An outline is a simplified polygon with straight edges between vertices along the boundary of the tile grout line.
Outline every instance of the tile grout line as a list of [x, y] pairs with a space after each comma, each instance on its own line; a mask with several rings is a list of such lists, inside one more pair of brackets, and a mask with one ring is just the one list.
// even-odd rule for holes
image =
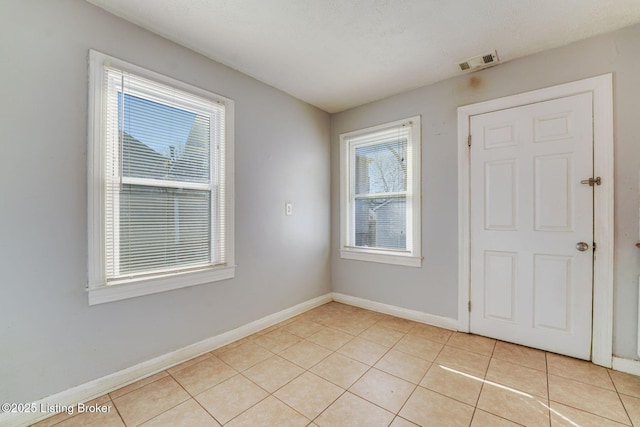
[[[387, 349], [385, 353], [379, 358], [378, 359], [373, 365], [369, 365], [369, 367], [361, 377], [353, 383], [350, 387], [352, 387], [362, 376], [366, 375], [366, 373], [375, 368], [375, 363], [376, 363], [392, 350], [394, 350], [405, 353], [406, 354], [412, 354], [396, 348], [398, 343], [403, 339], [410, 334], [410, 332], [415, 326], [411, 328], [406, 332], [402, 332], [397, 330], [394, 330], [403, 333], [402, 337], [398, 340], [390, 347], [385, 346]], [[342, 348], [350, 342], [356, 337], [360, 337], [360, 335], [365, 331], [378, 323], [379, 322], [376, 322], [363, 330], [351, 340], [347, 342], [337, 349], [332, 351], [334, 352], [332, 353], [337, 353], [341, 355], [343, 355], [343, 354], [342, 353], [338, 353], [338, 350]], [[450, 340], [452, 334], [442, 346], [440, 350], [436, 356], [436, 359]], [[495, 341], [493, 346], [491, 356], [490, 355], [489, 360], [490, 362], [493, 358], [493, 354], [495, 350], [496, 345]], [[414, 384], [414, 389], [407, 399], [407, 401], [408, 401], [410, 397], [415, 391], [419, 385], [419, 382], [418, 385]], [[486, 367], [484, 374], [485, 379], [486, 377], [489, 366]], [[394, 415], [398, 416], [399, 413], [402, 409], [406, 403], [406, 400], [401, 409]], [[477, 407], [477, 403], [479, 399], [479, 396], [474, 407], [474, 414]], [[353, 360], [357, 360], [347, 355], [344, 355], [345, 356], [350, 358]], [[467, 349], [460, 349], [462, 350], [471, 351], [473, 352], [473, 350]], [[434, 360], [431, 364], [430, 369], [432, 366], [434, 362], [435, 364], [435, 361]], [[425, 376], [429, 373], [428, 369], [426, 374], [425, 372]], [[334, 329], [329, 326], [324, 326], [332, 329]], [[365, 337], [360, 339], [364, 339], [368, 341]], [[547, 390], [549, 386], [547, 381]], [[375, 343], [375, 341], [369, 341], [374, 343]], [[478, 354], [485, 355], [481, 353], [480, 353]], [[403, 380], [405, 379], [401, 378], [399, 378]], [[371, 403], [375, 405], [372, 401]], [[465, 402], [460, 402], [463, 403], [467, 403]], [[329, 357], [330, 355], [326, 356]], [[339, 331], [342, 332], [344, 331]], [[423, 337], [418, 337], [421, 338]], [[457, 347], [452, 347], [455, 348]], [[424, 375], [423, 378], [424, 380]], [[395, 377], [398, 378], [400, 377]], [[347, 391], [349, 390], [348, 388]], [[444, 396], [447, 397], [449, 396]], [[458, 399], [453, 399], [456, 400]]]
[[[350, 386], [346, 391], [349, 392], [350, 389], [361, 379], [369, 372], [373, 369], [383, 372], [394, 377], [402, 380], [412, 384], [411, 382], [382, 370], [375, 367], [375, 363], [376, 364], [386, 355], [392, 350], [394, 349], [398, 342], [400, 342], [403, 338], [407, 336], [408, 332], [406, 332], [392, 347], [388, 347], [386, 352], [376, 360], [373, 364], [369, 366], [369, 369], [353, 383]], [[403, 403], [400, 409], [395, 413], [387, 409], [382, 407], [374, 402], [372, 402], [364, 397], [351, 392], [355, 396], [360, 398], [388, 412], [393, 414], [394, 416], [390, 422], [391, 424], [397, 416], [415, 390], [416, 384], [414, 388], [407, 398]], [[377, 324], [377, 322], [373, 324]]]
[[[491, 364], [492, 358], [493, 360], [493, 355], [495, 351], [495, 347], [497, 346], [497, 339], [494, 343], [489, 359], [482, 383], [481, 384], [480, 390], [476, 399], [471, 419], [469, 424], [470, 426], [473, 422], [473, 418], [474, 419], [478, 410], [478, 404], [483, 390], [486, 383], [487, 376], [488, 370]], [[497, 416], [496, 414], [490, 413], [492, 415]]]
[[[195, 397], [195, 395], [193, 395], [184, 387], [180, 381], [167, 371], [168, 375], [175, 380], [185, 392], [190, 396], [190, 400], [194, 400], [208, 415], [221, 425], [222, 425], [209, 411], [204, 408], [201, 404]], [[184, 368], [177, 371], [175, 372], [178, 372], [182, 370], [187, 368], [193, 365], [188, 365], [188, 366]], [[210, 388], [203, 390], [200, 394], [210, 389]], [[220, 359], [219, 360], [223, 363], [225, 362]], [[160, 415], [162, 414], [158, 414], [156, 417]], [[178, 405], [185, 403], [183, 402]], [[216, 386], [211, 387], [212, 388]], [[168, 411], [163, 412], [164, 413]]]
[[[259, 404], [271, 396], [273, 397], [280, 402], [281, 402], [302, 416], [306, 419], [308, 419], [308, 418], [292, 407], [278, 398], [275, 394], [276, 392], [290, 383], [294, 380], [302, 375], [307, 372], [311, 374], [316, 375], [318, 375], [310, 371], [310, 369], [318, 364], [323, 360], [329, 357], [333, 354], [337, 353], [337, 351], [353, 339], [355, 337], [354, 335], [352, 339], [348, 341], [340, 347], [337, 348], [339, 349], [333, 350], [329, 349], [321, 345], [322, 344], [314, 343], [314, 344], [318, 345], [332, 352], [308, 369], [301, 367], [304, 371], [300, 374], [290, 380], [277, 389], [272, 393], [262, 387], [258, 384], [256, 383], [250, 378], [244, 375], [243, 372], [247, 370], [261, 362], [259, 362], [252, 366], [239, 373], [241, 375], [249, 381], [254, 384], [258, 387], [263, 390], [267, 393], [267, 396], [262, 399], [243, 411], [241, 412], [233, 418], [228, 421], [227, 423], [231, 422], [234, 419], [240, 416]], [[335, 400], [339, 399], [340, 396], [341, 396], [348, 391], [344, 389], [344, 392], [322, 411], [323, 412], [334, 403], [335, 403]], [[319, 376], [319, 378], [321, 378], [326, 381], [335, 385], [342, 389], [342, 387], [338, 385], [331, 382], [324, 378]], [[293, 364], [297, 366], [300, 366], [296, 364], [294, 364], [296, 363], [288, 360], [289, 359], [284, 358], [284, 359]], [[315, 418], [312, 420], [310, 420], [310, 424], [314, 422]], [[323, 328], [330, 328], [327, 326], [323, 326]], [[312, 342], [313, 344], [312, 340], [307, 342]], [[259, 345], [261, 344], [257, 343], [255, 344]], [[296, 344], [293, 344], [291, 347]], [[338, 332], [342, 332], [344, 331], [340, 331]], [[274, 329], [277, 330], [278, 328]], [[270, 351], [269, 349], [266, 350]], [[286, 350], [285, 348], [283, 351]], [[270, 358], [273, 357], [272, 355]], [[320, 414], [316, 417], [317, 418]]]
[[[368, 372], [373, 369], [373, 365], [370, 365], [368, 369], [359, 377], [348, 387], [334, 400], [321, 411], [311, 422], [313, 423], [325, 412], [338, 400], [344, 395], [349, 392], [349, 389], [363, 377]], [[323, 377], [319, 376], [320, 378], [333, 384], [337, 386], [342, 389], [342, 386], [338, 385], [327, 379]], [[369, 401], [361, 397], [354, 394], [355, 396], [375, 405], [375, 403]], [[381, 358], [391, 350], [390, 347], [381, 357]], [[337, 353], [337, 350], [343, 347], [340, 347], [331, 354]], [[325, 359], [329, 357], [329, 354]], [[343, 346], [347, 344], [346, 342]], [[350, 357], [345, 355], [344, 355], [346, 357]], [[387, 409], [381, 408], [385, 410]], [[368, 328], [364, 329], [367, 330]], [[314, 374], [313, 372], [310, 373]], [[356, 359], [351, 359], [354, 360]], [[391, 411], [386, 411], [389, 412]]]
[[[420, 383], [424, 378], [432, 367], [434, 362], [430, 362], [430, 366], [429, 367], [418, 383], [414, 384], [406, 379], [398, 377], [397, 376], [382, 370], [377, 369], [388, 374], [394, 377], [408, 382], [414, 386], [412, 390], [394, 415], [390, 423], [391, 425], [395, 419], [395, 418], [400, 417], [400, 413], [406, 405], [417, 389]], [[394, 345], [387, 350], [387, 351], [376, 363], [392, 350], [396, 348], [397, 344], [403, 340], [404, 338], [408, 336], [410, 331], [416, 326], [414, 324], [408, 331], [404, 333], [402, 337], [394, 343]], [[371, 369], [375, 369], [375, 366], [372, 366]], [[444, 348], [444, 344], [440, 350], [440, 351]], [[399, 349], [395, 351], [400, 351]]]
[[548, 407], [549, 405], [549, 426], [551, 426], [552, 413], [551, 408], [551, 397], [550, 386], [549, 369], [548, 352], [545, 351], [544, 356], [545, 354], [545, 364], [547, 383]]
[[621, 397], [621, 393], [619, 392], [618, 387], [611, 374], [611, 370], [607, 369], [607, 373], [613, 385], [621, 405], [629, 421], [629, 426], [633, 426], [633, 422], [624, 402]]
[[[156, 418], [157, 417], [171, 410], [193, 398], [193, 396], [184, 388], [182, 384], [173, 377], [167, 370], [161, 372], [166, 372], [171, 379], [178, 384], [178, 385], [189, 397], [189, 398], [176, 404], [157, 414], [139, 423], [134, 426], [129, 426], [123, 419], [123, 423], [124, 423], [126, 427], [133, 427], [141, 425]], [[151, 384], [155, 382], [154, 380]], [[147, 386], [148, 384], [144, 386], [143, 387]], [[162, 377], [161, 379], [166, 377]], [[115, 407], [115, 402], [114, 405]], [[119, 411], [118, 412], [120, 415]]]
[[[318, 414], [314, 417], [308, 425], [313, 423], [330, 407], [347, 392], [348, 389], [344, 389], [340, 386], [315, 373], [310, 370], [337, 352], [342, 346], [335, 350], [325, 347], [318, 343], [308, 340], [308, 341], [330, 351], [332, 351], [319, 361], [305, 371], [317, 376], [323, 380], [328, 382], [340, 388], [343, 392], [330, 403]], [[328, 326], [321, 324], [323, 328], [329, 328]], [[315, 335], [315, 333], [311, 335], [310, 336]], [[317, 333], [321, 331], [317, 331]]]
[[165, 376], [163, 376], [138, 387], [127, 392], [114, 398], [111, 395], [112, 393], [121, 389], [132, 385], [138, 382], [143, 381], [153, 376], [163, 373], [167, 373], [167, 377], [169, 375], [168, 370], [163, 370], [147, 377], [122, 387], [119, 389], [114, 390], [105, 394], [107, 396], [113, 401], [121, 398], [129, 394], [165, 378]]
[[[619, 421], [607, 417], [582, 408], [578, 408], [568, 403], [559, 402], [551, 399], [550, 388], [550, 380], [549, 375], [553, 375], [563, 379], [594, 387], [601, 390], [611, 392], [611, 391], [615, 392], [629, 420], [630, 424], [626, 424], [631, 427], [633, 424], [626, 408], [620, 397], [620, 394], [617, 390], [615, 383], [611, 377], [609, 370], [606, 371], [613, 384], [614, 390], [604, 388], [596, 385], [560, 375], [552, 374], [548, 372], [548, 358], [546, 357], [547, 364], [547, 371], [549, 394], [549, 409], [552, 401], [554, 402], [573, 409], [600, 418], [620, 424], [625, 425]], [[549, 352], [545, 352], [546, 356], [550, 354], [556, 354]]]
[[[369, 372], [373, 369], [380, 370], [374, 367], [376, 363], [377, 363], [387, 354], [395, 347], [393, 346], [389, 347], [381, 345], [387, 349], [372, 365], [368, 365], [368, 369], [359, 377], [348, 387], [333, 401], [312, 420], [312, 424], [317, 419], [329, 408], [338, 400], [347, 393], [349, 393], [356, 397], [361, 399], [381, 409], [394, 415], [391, 421], [391, 424], [402, 408], [396, 413], [394, 413], [369, 400], [350, 391], [351, 387], [352, 387]], [[362, 331], [352, 339], [339, 348], [335, 350], [332, 354], [338, 354], [346, 357], [356, 361], [360, 363], [364, 363], [344, 354], [338, 352], [338, 350], [342, 348], [354, 339], [358, 337], [367, 330], [380, 322], [378, 320], [371, 325]], [[343, 388], [340, 386], [323, 377], [319, 377], [341, 388]], [[381, 371], [404, 381], [406, 380], [395, 376], [384, 371]], [[403, 337], [398, 340], [394, 345], [407, 335], [407, 333], [403, 333]], [[360, 338], [362, 339], [375, 344], [382, 345], [368, 340], [364, 338]], [[407, 401], [413, 392], [413, 391], [412, 392], [407, 399]], [[393, 330], [401, 333], [401, 331]], [[329, 354], [327, 358], [330, 356]]]
[[126, 427], [126, 424], [122, 415], [118, 409], [115, 403], [109, 394], [107, 394], [108, 397], [120, 419], [123, 425]]
[[212, 414], [194, 397], [191, 398], [196, 402], [196, 404], [199, 406], [205, 411], [207, 415], [208, 415], [216, 422], [221, 426], [224, 424], [222, 423]]
[[[426, 376], [433, 367], [437, 358], [446, 345], [446, 342], [440, 350], [426, 372], [421, 379], [415, 386], [412, 391], [407, 398], [398, 411], [395, 417], [400, 417], [400, 414], [416, 391]], [[422, 387], [430, 391], [441, 395], [448, 398], [452, 399], [451, 397], [442, 395], [436, 391], [428, 389], [426, 387]], [[409, 332], [406, 333], [405, 336], [409, 335]], [[457, 399], [453, 399], [459, 402]], [[471, 421], [474, 419], [472, 417]], [[446, 340], [448, 341], [450, 338]], [[401, 417], [401, 418], [406, 419], [402, 417]], [[460, 402], [463, 403], [465, 402]], [[409, 421], [412, 422], [414, 421]]]

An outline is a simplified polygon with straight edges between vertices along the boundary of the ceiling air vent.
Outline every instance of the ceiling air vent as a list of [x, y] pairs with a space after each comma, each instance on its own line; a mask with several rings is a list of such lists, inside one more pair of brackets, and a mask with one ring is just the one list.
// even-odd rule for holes
[[460, 63], [459, 64], [460, 70], [463, 71], [482, 68], [494, 65], [498, 62], [497, 52], [494, 50], [492, 52], [474, 57]]

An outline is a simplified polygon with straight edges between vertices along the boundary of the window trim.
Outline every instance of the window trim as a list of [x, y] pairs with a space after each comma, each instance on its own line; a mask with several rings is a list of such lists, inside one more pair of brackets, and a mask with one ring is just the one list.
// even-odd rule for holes
[[[88, 146], [87, 158], [88, 164], [88, 204], [87, 208], [88, 240], [88, 273], [87, 288], [89, 305], [93, 305], [233, 278], [235, 273], [234, 218], [234, 101], [188, 84], [118, 59], [94, 50], [89, 50]], [[106, 275], [105, 244], [105, 142], [103, 135], [105, 100], [103, 89], [104, 65], [108, 65], [175, 88], [225, 105], [225, 147], [224, 170], [225, 178], [224, 223], [226, 263], [185, 271], [173, 271], [166, 273], [120, 280], [107, 284]]]
[[[421, 116], [417, 115], [408, 118], [340, 134], [340, 258], [413, 267], [421, 267], [422, 263], [421, 248]], [[409, 122], [412, 123], [410, 148], [411, 157], [408, 163], [411, 169], [411, 189], [407, 188], [407, 235], [411, 240], [411, 247], [406, 251], [400, 251], [357, 247], [352, 244], [353, 216], [352, 186], [353, 182], [353, 151], [356, 144], [351, 140], [355, 138], [400, 126]]]

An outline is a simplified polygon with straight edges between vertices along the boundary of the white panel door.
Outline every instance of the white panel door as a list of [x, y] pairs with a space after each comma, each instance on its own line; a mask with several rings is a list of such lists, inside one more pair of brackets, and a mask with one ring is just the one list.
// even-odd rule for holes
[[[470, 130], [472, 138], [470, 179], [471, 199], [471, 298], [470, 331], [474, 333], [584, 359], [591, 357], [593, 247], [593, 187], [579, 181], [593, 177], [592, 93], [573, 96], [479, 115], [471, 117]], [[589, 246], [581, 252], [577, 246], [582, 241]]]

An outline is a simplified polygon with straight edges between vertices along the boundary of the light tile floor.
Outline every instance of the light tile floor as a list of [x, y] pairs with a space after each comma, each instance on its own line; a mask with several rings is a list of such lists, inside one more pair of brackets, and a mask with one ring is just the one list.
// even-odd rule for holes
[[587, 362], [473, 335], [458, 333], [337, 303], [329, 303], [268, 329], [105, 395], [91, 403], [107, 404], [112, 409], [106, 414], [85, 413], [72, 416], [60, 414], [40, 422], [35, 426], [221, 426], [368, 426], [514, 426], [640, 426], [640, 377], [605, 369]]

